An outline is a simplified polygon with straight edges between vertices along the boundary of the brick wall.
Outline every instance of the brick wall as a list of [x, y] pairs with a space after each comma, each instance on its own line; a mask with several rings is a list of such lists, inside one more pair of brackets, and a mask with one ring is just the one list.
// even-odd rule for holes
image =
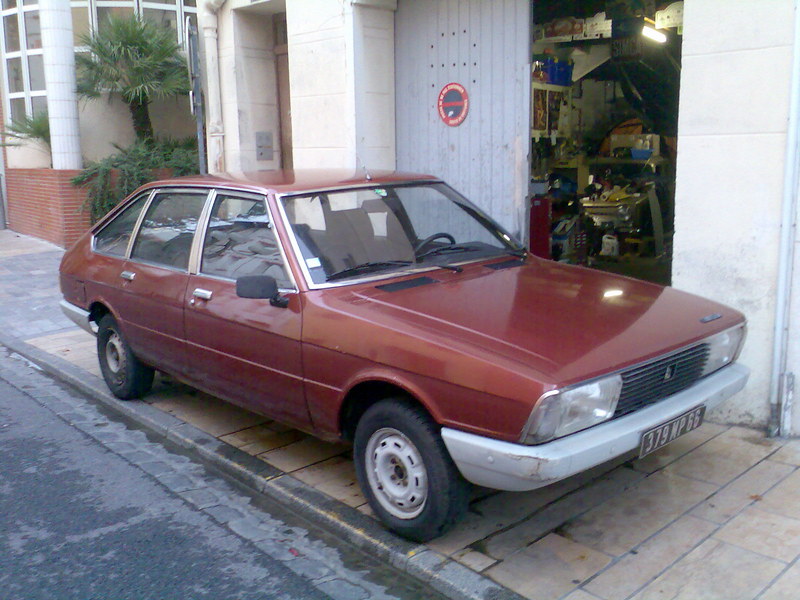
[[72, 186], [69, 180], [80, 172], [76, 170], [45, 169], [6, 169], [7, 204], [8, 210], [7, 219], [9, 228], [17, 232], [43, 239], [65, 248], [70, 246], [90, 225], [89, 214], [80, 210], [86, 198], [86, 190]]

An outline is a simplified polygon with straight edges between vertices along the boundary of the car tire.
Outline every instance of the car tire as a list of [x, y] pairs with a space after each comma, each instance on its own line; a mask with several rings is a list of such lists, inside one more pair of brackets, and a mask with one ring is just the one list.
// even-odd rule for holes
[[354, 441], [354, 455], [359, 483], [372, 509], [389, 528], [404, 537], [417, 542], [424, 542], [441, 535], [461, 518], [467, 507], [470, 486], [462, 477], [446, 450], [438, 427], [423, 409], [406, 400], [398, 398], [382, 400], [371, 406], [358, 421]]
[[107, 313], [98, 323], [97, 348], [100, 367], [104, 379], [111, 392], [118, 398], [125, 400], [139, 398], [145, 394], [151, 389], [154, 377], [154, 369], [141, 363], [132, 351], [113, 316]]

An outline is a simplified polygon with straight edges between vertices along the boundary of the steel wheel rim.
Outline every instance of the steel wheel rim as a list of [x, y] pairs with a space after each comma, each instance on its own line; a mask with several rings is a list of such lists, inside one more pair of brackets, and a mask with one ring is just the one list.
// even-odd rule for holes
[[381, 506], [394, 517], [405, 520], [417, 517], [425, 507], [428, 491], [427, 472], [421, 455], [411, 440], [401, 432], [393, 428], [383, 428], [374, 432], [369, 439], [365, 453], [367, 478], [373, 494]]
[[106, 363], [112, 374], [119, 378], [124, 371], [125, 363], [125, 354], [122, 340], [118, 333], [112, 332], [107, 341], [105, 347], [105, 353]]

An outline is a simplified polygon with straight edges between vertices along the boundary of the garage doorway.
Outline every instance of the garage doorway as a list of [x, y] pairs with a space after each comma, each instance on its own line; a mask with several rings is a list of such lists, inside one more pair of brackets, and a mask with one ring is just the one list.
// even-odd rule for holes
[[665, 284], [670, 284], [674, 209], [679, 85], [680, 81], [683, 2], [656, 6], [655, 0], [536, 0], [532, 5], [531, 126], [531, 181], [530, 248], [538, 255], [565, 262], [585, 265]]

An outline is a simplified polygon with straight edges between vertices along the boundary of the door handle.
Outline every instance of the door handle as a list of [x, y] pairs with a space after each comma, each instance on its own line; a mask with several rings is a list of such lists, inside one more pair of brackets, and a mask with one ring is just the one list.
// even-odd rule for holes
[[204, 300], [210, 300], [212, 297], [212, 291], [200, 288], [196, 288], [193, 292], [193, 297]]
[[121, 278], [129, 281], [133, 281], [135, 277], [135, 272], [129, 271], [124, 271], [119, 274]]

